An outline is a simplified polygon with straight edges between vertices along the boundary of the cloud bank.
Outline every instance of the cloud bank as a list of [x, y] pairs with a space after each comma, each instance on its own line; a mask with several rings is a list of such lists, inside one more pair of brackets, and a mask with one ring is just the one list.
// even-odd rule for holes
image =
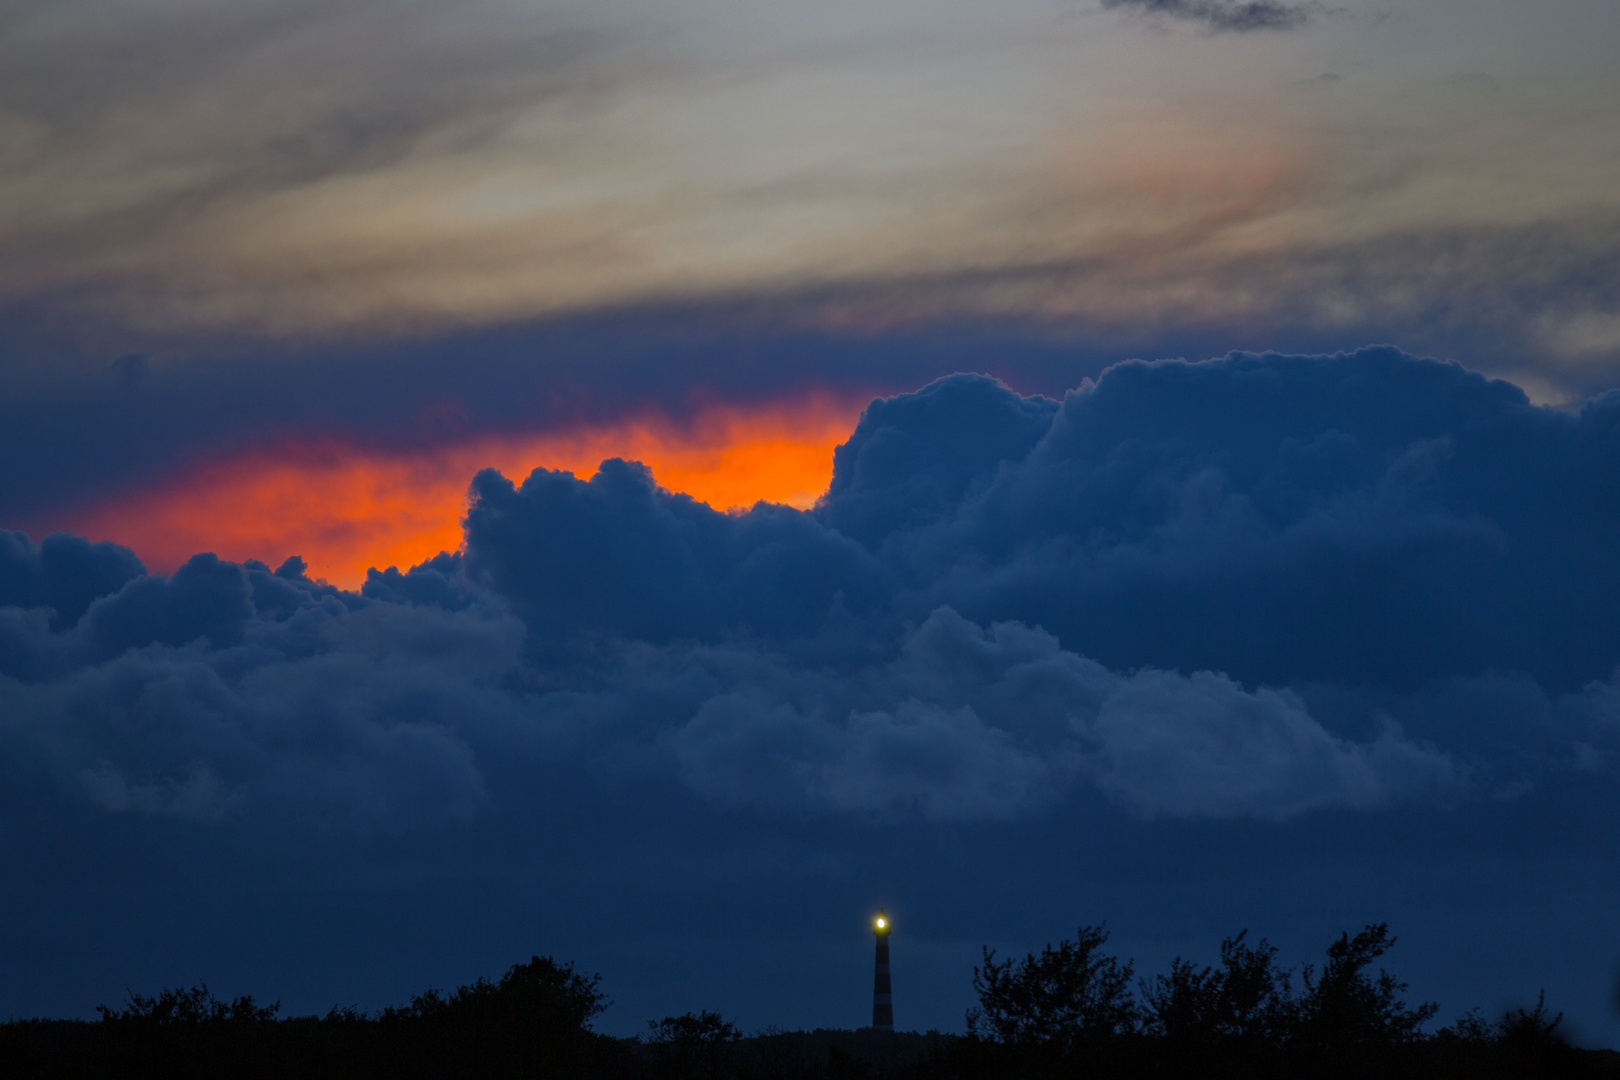
[[[119, 879], [162, 894], [160, 865], [235, 881], [237, 858], [277, 856], [295, 877], [329, 857], [462, 910], [428, 885], [470, 857], [560, 876], [546, 895], [627, 905], [638, 890], [756, 889], [855, 858], [867, 835], [911, 837], [897, 852], [980, 842], [1042, 851], [1017, 888], [1060, 891], [1076, 870], [1054, 853], [1119, 837], [1134, 861], [1197, 862], [1173, 829], [1248, 861], [1277, 844], [1335, 845], [1412, 820], [1460, 837], [1422, 859], [1459, 859], [1516, 811], [1578, 791], [1595, 808], [1614, 807], [1620, 734], [1620, 563], [1620, 395], [1568, 412], [1533, 406], [1516, 387], [1382, 347], [1328, 356], [1234, 354], [1207, 363], [1123, 363], [1059, 399], [1020, 396], [992, 378], [958, 374], [871, 404], [836, 453], [832, 485], [812, 510], [767, 504], [727, 513], [660, 488], [640, 464], [610, 459], [589, 481], [541, 469], [518, 482], [489, 469], [473, 478], [463, 546], [410, 569], [374, 570], [358, 593], [315, 582], [297, 558], [276, 569], [198, 554], [171, 575], [148, 574], [126, 549], [65, 536], [0, 535], [0, 834], [18, 858], [18, 903], [77, 873], [46, 868], [112, 846], [144, 854]], [[1527, 811], [1537, 843], [1593, 866], [1583, 841]]]
[[[1464, 799], [1564, 761], [1607, 760], [1620, 577], [1610, 553], [1620, 512], [1620, 401], [1606, 396], [1574, 415], [1531, 406], [1513, 386], [1375, 348], [1331, 357], [1235, 355], [1207, 363], [1124, 363], [1060, 401], [1021, 397], [989, 378], [959, 374], [871, 405], [835, 458], [833, 484], [813, 511], [768, 504], [729, 514], [657, 487], [645, 466], [611, 459], [590, 480], [539, 469], [519, 484], [489, 469], [474, 478], [463, 549], [407, 571], [375, 572], [358, 595], [310, 581], [297, 559], [277, 570], [197, 555], [171, 576], [146, 575], [127, 550], [65, 536], [4, 538], [0, 661], [11, 769], [109, 812], [219, 819], [238, 813], [391, 831], [490, 812], [513, 755], [615, 763], [714, 804], [762, 813], [1012, 820], [1090, 792], [1137, 816], [1284, 818], [1322, 808], [1372, 809], [1409, 799]], [[1512, 673], [1546, 701], [1500, 744], [1441, 719], [1451, 690]], [[1330, 724], [1311, 704], [1327, 686], [1343, 697]]]

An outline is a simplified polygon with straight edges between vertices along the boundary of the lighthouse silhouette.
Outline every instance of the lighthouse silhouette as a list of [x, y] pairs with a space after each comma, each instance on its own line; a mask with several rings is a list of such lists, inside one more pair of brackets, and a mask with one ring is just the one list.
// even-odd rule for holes
[[876, 953], [873, 1003], [872, 1028], [883, 1031], [893, 1031], [893, 1019], [889, 943], [891, 925], [884, 909], [880, 908], [875, 920]]

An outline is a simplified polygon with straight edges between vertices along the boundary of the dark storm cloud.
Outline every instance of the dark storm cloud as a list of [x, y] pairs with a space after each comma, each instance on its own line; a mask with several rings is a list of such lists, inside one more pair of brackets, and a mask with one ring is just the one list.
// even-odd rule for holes
[[50, 608], [57, 628], [75, 623], [95, 599], [118, 590], [125, 583], [144, 574], [145, 568], [129, 549], [107, 542], [93, 544], [81, 538], [63, 534], [48, 535], [36, 548], [23, 533], [0, 531], [0, 607]]
[[[1620, 577], [1609, 554], [1620, 519], [1620, 404], [1610, 395], [1574, 415], [1531, 406], [1517, 389], [1456, 368], [1377, 349], [1328, 357], [1238, 355], [1204, 364], [1126, 363], [1056, 403], [965, 374], [872, 405], [836, 457], [834, 483], [813, 512], [768, 505], [730, 514], [658, 488], [643, 466], [611, 460], [589, 481], [538, 469], [519, 486], [490, 470], [474, 478], [464, 553], [372, 575], [361, 596], [310, 583], [295, 560], [276, 572], [198, 555], [173, 575], [116, 579], [81, 554], [86, 590], [106, 593], [65, 621], [36, 584], [6, 610], [12, 710], [35, 741], [95, 717], [95, 731], [71, 736], [72, 781], [109, 808], [276, 806], [303, 787], [282, 777], [324, 767], [302, 733], [353, 730], [332, 760], [422, 791], [431, 805], [471, 814], [490, 769], [508, 769], [504, 739], [650, 771], [706, 801], [768, 812], [1002, 819], [1036, 813], [1087, 788], [1138, 815], [1288, 817], [1319, 806], [1362, 808], [1500, 786], [1517, 754], [1534, 744], [1546, 769], [1607, 760], [1609, 676], [1620, 656]], [[1448, 718], [1490, 673], [1512, 673], [1539, 695], [1520, 723], [1473, 731]], [[54, 537], [38, 549], [14, 537], [12, 563], [31, 567], [68, 543], [116, 561], [128, 554]], [[146, 722], [169, 724], [170, 759], [125, 761]], [[455, 774], [416, 773], [419, 754], [458, 764]], [[415, 820], [379, 794], [377, 819]]]
[[985, 630], [943, 606], [901, 639], [895, 659], [842, 674], [771, 671], [704, 703], [690, 723], [671, 734], [683, 777], [694, 789], [725, 803], [769, 809], [813, 808], [865, 815], [917, 812], [934, 819], [1019, 818], [1064, 797], [1065, 790], [1091, 783], [1132, 812], [1143, 816], [1286, 817], [1317, 807], [1369, 808], [1454, 787], [1460, 777], [1443, 755], [1412, 745], [1391, 729], [1370, 745], [1351, 745], [1328, 734], [1293, 695], [1262, 689], [1252, 694], [1223, 676], [1203, 671], [1190, 677], [1149, 668], [1124, 676], [1062, 649], [1054, 637], [1019, 623], [997, 623]]
[[1240, 32], [1262, 30], [1289, 29], [1303, 25], [1310, 17], [1303, 6], [1278, 3], [1273, 0], [1157, 0], [1101, 0], [1105, 9], [1134, 9], [1146, 14], [1158, 15], [1205, 24], [1210, 30]]
[[774, 637], [801, 637], [816, 632], [834, 603], [865, 615], [884, 597], [887, 574], [860, 546], [792, 508], [763, 504], [744, 515], [723, 514], [686, 496], [659, 490], [646, 467], [612, 459], [586, 484], [565, 473], [536, 470], [519, 490], [493, 470], [473, 479], [473, 504], [466, 519], [468, 573], [528, 613], [535, 628], [558, 635], [596, 629], [659, 642], [676, 637], [710, 637], [737, 626]]
[[[979, 911], [1004, 889], [1057, 898], [1086, 876], [1152, 880], [1171, 923], [1175, 891], [1285, 898], [1377, 856], [1392, 881], [1444, 866], [1490, 896], [1501, 890], [1466, 864], [1485, 843], [1532, 879], [1580, 884], [1594, 864], [1584, 820], [1614, 808], [1620, 745], [1620, 569], [1620, 396], [1607, 395], [1572, 413], [1534, 406], [1513, 386], [1386, 348], [1329, 356], [1235, 355], [1211, 362], [1122, 363], [1057, 402], [964, 374], [873, 403], [837, 454], [834, 484], [811, 512], [766, 505], [727, 514], [659, 488], [638, 464], [610, 460], [590, 481], [539, 469], [519, 484], [490, 471], [474, 478], [464, 551], [373, 574], [359, 595], [310, 581], [298, 559], [276, 569], [197, 556], [170, 577], [143, 574], [122, 548], [8, 535], [0, 626], [0, 835], [17, 857], [19, 901], [74, 877], [52, 860], [113, 861], [128, 888], [163, 890], [153, 867], [209, 850], [220, 889], [283, 872], [420, 897], [479, 924], [482, 900], [454, 884], [480, 866], [494, 891], [535, 888], [558, 920], [606, 903], [629, 922], [670, 911], [728, 912], [769, 895], [900, 865]], [[1479, 913], [1447, 901], [1444, 919], [1408, 898], [1393, 913], [1460, 927]], [[1394, 904], [1371, 878], [1344, 892]], [[1006, 877], [981, 883], [974, 859], [1001, 864]]]
[[831, 527], [871, 547], [889, 536], [935, 519], [960, 505], [972, 487], [1004, 462], [1022, 461], [1048, 430], [1059, 404], [1043, 397], [1021, 398], [984, 377], [954, 376], [937, 381], [914, 394], [872, 402], [854, 433], [835, 453], [834, 474], [820, 515]]
[[1411, 684], [1436, 675], [1508, 668], [1527, 671], [1563, 691], [1608, 673], [1620, 645], [1606, 612], [1620, 596], [1620, 577], [1604, 549], [1616, 519], [1618, 398], [1602, 396], [1573, 414], [1531, 406], [1517, 388], [1448, 365], [1414, 361], [1390, 349], [1323, 359], [1241, 355], [1207, 365], [1129, 364], [1113, 368], [1094, 390], [1069, 396], [1047, 435], [1026, 461], [931, 527], [884, 540], [932, 566], [961, 565], [964, 549], [979, 555], [982, 571], [956, 580], [943, 592], [970, 614], [989, 610], [1039, 623], [1105, 662], [1215, 667], [1247, 680], [1282, 682], [1313, 678]]
[[[443, 722], [489, 696], [477, 685], [500, 673], [516, 653], [517, 626], [496, 618], [472, 622], [435, 609], [371, 603], [308, 581], [291, 565], [280, 575], [199, 555], [170, 577], [141, 577], [93, 604], [74, 629], [51, 636], [35, 621], [34, 665], [0, 676], [0, 730], [11, 754], [11, 776], [28, 778], [26, 794], [41, 780], [109, 812], [219, 821], [235, 816], [369, 830], [394, 830], [465, 818], [485, 803], [482, 783], [466, 741]], [[18, 788], [8, 800], [18, 812]]]
[[837, 457], [832, 488], [809, 515], [766, 506], [736, 517], [656, 489], [646, 471], [617, 462], [589, 483], [539, 470], [519, 489], [489, 473], [477, 480], [468, 521], [468, 566], [477, 579], [525, 606], [536, 626], [584, 625], [653, 640], [731, 632], [804, 636], [836, 605], [920, 619], [943, 602], [982, 622], [1011, 616], [1047, 628], [1069, 646], [1113, 664], [1227, 671], [1246, 681], [1367, 680], [1401, 686], [1494, 668], [1523, 670], [1563, 692], [1605, 675], [1620, 653], [1620, 638], [1605, 614], [1620, 597], [1620, 575], [1606, 555], [1620, 481], [1615, 452], [1620, 403], [1610, 394], [1572, 414], [1531, 405], [1517, 388], [1446, 365], [1377, 349], [1325, 358], [1239, 355], [1206, 364], [1124, 363], [1059, 406], [965, 375], [872, 407]]

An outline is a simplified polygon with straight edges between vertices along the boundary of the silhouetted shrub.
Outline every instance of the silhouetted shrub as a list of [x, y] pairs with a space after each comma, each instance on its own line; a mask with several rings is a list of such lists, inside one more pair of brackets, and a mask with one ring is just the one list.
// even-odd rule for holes
[[249, 995], [221, 1002], [203, 984], [185, 989], [166, 988], [154, 997], [131, 993], [123, 1009], [99, 1005], [100, 1023], [85, 1026], [90, 1039], [78, 1054], [89, 1068], [108, 1070], [107, 1074], [128, 1077], [200, 1078], [227, 1075], [248, 1078], [271, 1075], [284, 1055], [284, 1030], [276, 1021], [279, 1004], [262, 1007]]
[[734, 1024], [726, 1021], [716, 1012], [702, 1011], [649, 1023], [650, 1032], [648, 1043], [653, 1051], [654, 1075], [659, 1080], [711, 1080], [731, 1075], [732, 1059], [740, 1034]]
[[1141, 1012], [1131, 992], [1133, 968], [1100, 951], [1108, 939], [1104, 927], [1080, 927], [1075, 940], [1047, 946], [1038, 954], [1028, 954], [1022, 961], [997, 961], [988, 946], [983, 950], [983, 965], [974, 969], [973, 984], [980, 1003], [966, 1015], [969, 1035], [998, 1045], [1011, 1065], [1031, 1075], [1057, 1075], [1082, 1058], [1099, 1064], [1119, 1058], [1124, 1042], [1137, 1034]]
[[570, 1078], [584, 1075], [594, 1065], [599, 1039], [588, 1026], [607, 1004], [598, 988], [599, 976], [583, 976], [570, 964], [559, 964], [549, 957], [533, 957], [529, 963], [513, 965], [497, 984], [482, 978], [445, 996], [432, 989], [414, 997], [409, 1007], [385, 1009], [378, 1022], [392, 1075], [403, 1077], [478, 1076], [524, 1078]]
[[1142, 982], [1146, 1032], [1155, 1045], [1153, 1058], [1159, 1071], [1182, 1070], [1193, 1073], [1263, 1077], [1277, 1074], [1282, 1064], [1281, 1050], [1297, 1012], [1289, 972], [1276, 964], [1276, 949], [1263, 940], [1256, 947], [1247, 945], [1244, 932], [1222, 941], [1220, 966], [1199, 968], [1180, 957], [1173, 961], [1170, 973]]
[[1285, 1040], [1285, 1049], [1297, 1068], [1314, 1076], [1365, 1077], [1387, 1075], [1402, 1068], [1410, 1056], [1404, 1053], [1423, 1037], [1423, 1027], [1439, 1009], [1435, 1002], [1408, 1007], [1402, 997], [1408, 985], [1383, 969], [1374, 977], [1367, 972], [1368, 966], [1395, 944], [1385, 924], [1369, 925], [1353, 937], [1344, 932], [1327, 950], [1327, 959], [1319, 973], [1308, 964], [1301, 973], [1305, 991], [1293, 1007], [1295, 1012]]
[[1319, 1080], [1338, 1077], [1372, 1080], [1620, 1080], [1620, 1053], [1575, 1048], [1562, 1035], [1562, 1015], [1549, 1014], [1543, 997], [1492, 1022], [1474, 1011], [1432, 1034], [1425, 1029], [1437, 1006], [1405, 1002], [1406, 983], [1372, 965], [1395, 944], [1385, 925], [1375, 924], [1331, 942], [1321, 968], [1284, 969], [1266, 940], [1250, 946], [1243, 932], [1222, 942], [1219, 964], [1201, 967], [1178, 957], [1165, 973], [1134, 983], [1133, 967], [1107, 954], [1103, 927], [1081, 927], [1076, 937], [1016, 960], [999, 961], [988, 948], [971, 981], [979, 997], [965, 1036], [862, 1030], [766, 1031], [748, 1039], [715, 1011], [689, 1013], [653, 1022], [646, 1040], [608, 1038], [590, 1029], [606, 1003], [597, 979], [544, 956], [514, 966], [496, 983], [483, 978], [448, 993], [431, 989], [374, 1016], [352, 1008], [290, 1019], [246, 996], [221, 1002], [204, 986], [131, 996], [120, 1010], [101, 1006], [99, 1022], [28, 1020], [0, 1023], [0, 1076], [7, 1080], [55, 1080], [62, 1077], [401, 1080], [477, 1077], [492, 1080], [1092, 1080]]

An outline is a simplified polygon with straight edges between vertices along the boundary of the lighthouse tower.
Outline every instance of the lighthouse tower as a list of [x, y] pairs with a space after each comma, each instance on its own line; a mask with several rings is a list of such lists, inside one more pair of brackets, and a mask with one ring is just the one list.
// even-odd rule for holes
[[881, 1031], [893, 1031], [893, 1018], [889, 947], [890, 921], [881, 907], [875, 920], [876, 952], [872, 1027]]

